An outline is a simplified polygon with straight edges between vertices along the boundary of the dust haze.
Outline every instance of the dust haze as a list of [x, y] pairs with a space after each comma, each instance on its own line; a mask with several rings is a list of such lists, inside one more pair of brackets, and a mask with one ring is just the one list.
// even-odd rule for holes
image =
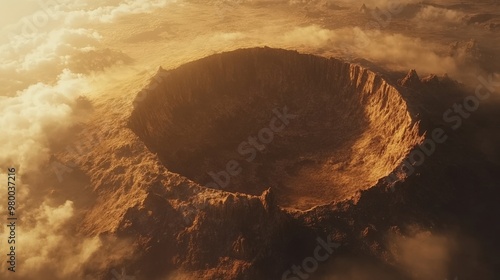
[[[158, 205], [154, 197], [141, 189], [145, 185], [183, 185], [185, 179], [158, 179], [156, 173], [165, 172], [159, 164], [152, 165], [157, 169], [143, 171], [151, 165], [142, 165], [141, 160], [156, 160], [157, 154], [126, 158], [147, 148], [142, 144], [128, 144], [126, 139], [140, 139], [126, 125], [138, 93], [149, 83], [159, 67], [170, 69], [207, 56], [243, 48], [265, 47], [286, 49], [326, 57], [333, 57], [389, 75], [403, 76], [413, 68], [421, 77], [446, 75], [471, 90], [479, 84], [478, 77], [500, 78], [498, 47], [500, 40], [500, 7], [498, 1], [411, 1], [367, 0], [363, 2], [340, 0], [265, 1], [253, 0], [216, 1], [174, 0], [108, 0], [97, 3], [92, 1], [40, 0], [22, 4], [7, 0], [2, 9], [2, 18], [9, 18], [0, 31], [0, 125], [3, 135], [0, 151], [0, 177], [6, 178], [7, 166], [18, 169], [18, 212], [20, 216], [17, 245], [18, 270], [14, 275], [7, 270], [8, 263], [1, 261], [0, 276], [7, 279], [114, 279], [113, 269], [127, 268], [127, 272], [141, 274], [140, 260], [156, 268], [155, 251], [140, 247], [153, 239], [141, 232], [141, 241], [129, 239], [127, 223], [141, 223], [131, 217], [153, 205], [165, 213], [175, 210]], [[354, 253], [331, 260], [310, 279], [404, 279], [451, 279], [456, 276], [458, 257], [471, 253], [469, 270], [481, 273], [477, 279], [494, 279], [494, 273], [481, 265], [478, 237], [459, 232], [434, 232], [431, 226], [419, 224], [404, 232], [382, 231], [386, 245], [366, 263]], [[145, 276], [149, 279], [198, 279], [183, 270], [182, 260], [174, 260], [174, 270], [163, 275]], [[8, 233], [3, 226], [0, 232], [1, 248], [5, 248]], [[238, 270], [236, 265], [220, 260], [227, 271]], [[108, 158], [102, 153], [113, 145], [113, 158]], [[217, 279], [218, 272], [206, 273], [206, 279]], [[97, 166], [90, 166], [88, 158], [99, 158]], [[7, 201], [7, 192], [0, 191], [1, 204]], [[115, 191], [121, 195], [109, 200], [105, 196]], [[96, 205], [103, 205], [109, 212], [99, 213]], [[7, 217], [6, 207], [0, 207], [0, 217]], [[122, 184], [141, 187], [118, 190]], [[154, 232], [154, 226], [144, 226], [144, 230]], [[494, 92], [490, 102], [498, 99], [498, 92]], [[162, 251], [169, 247], [158, 240]], [[124, 177], [132, 171], [142, 175]], [[203, 225], [192, 223], [192, 230]], [[391, 267], [384, 271], [379, 263]], [[144, 219], [155, 219], [144, 213]]]

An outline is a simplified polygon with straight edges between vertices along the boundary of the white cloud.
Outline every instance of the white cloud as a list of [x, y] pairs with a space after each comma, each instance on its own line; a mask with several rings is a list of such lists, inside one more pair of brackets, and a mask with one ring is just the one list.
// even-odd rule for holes
[[[81, 276], [81, 269], [85, 262], [101, 247], [101, 242], [98, 237], [88, 238], [78, 238], [68, 234], [66, 227], [74, 217], [75, 213], [73, 202], [67, 201], [59, 206], [51, 206], [45, 203], [33, 211], [25, 214], [24, 220], [30, 222], [29, 227], [24, 222], [24, 229], [21, 234], [18, 227], [18, 236], [16, 242], [16, 251], [17, 255], [16, 272], [22, 279], [30, 279], [36, 274], [38, 279], [67, 279]], [[12, 273], [7, 271], [7, 263], [2, 261], [0, 274], [7, 278], [11, 277], [3, 274]], [[5, 235], [1, 238], [6, 240]]]
[[357, 27], [353, 27], [330, 30], [322, 28], [316, 25], [296, 28], [289, 32], [284, 34], [281, 38], [286, 44], [298, 46], [302, 45], [312, 47], [318, 48], [335, 52], [342, 56], [354, 58], [363, 58], [380, 64], [394, 70], [401, 70], [416, 69], [422, 73], [432, 73], [441, 74], [448, 73], [452, 74], [457, 72], [457, 68], [455, 60], [450, 57], [443, 57], [438, 54], [438, 47], [434, 44], [400, 34], [389, 34], [374, 30], [364, 30]]
[[420, 10], [414, 19], [417, 23], [422, 24], [436, 24], [436, 22], [457, 24], [461, 23], [465, 15], [464, 13], [457, 11], [431, 6], [426, 6]]
[[24, 42], [29, 46], [25, 48], [30, 50], [25, 55], [20, 57], [19, 63], [20, 67], [15, 70], [22, 71], [41, 70], [41, 68], [55, 65], [64, 66], [66, 61], [67, 57], [72, 55], [79, 51], [83, 50], [96, 48], [99, 44], [100, 36], [97, 32], [85, 29], [60, 29], [46, 34], [39, 34], [37, 39]]
[[0, 163], [4, 165], [14, 163], [18, 164], [24, 172], [37, 169], [39, 164], [46, 162], [49, 156], [48, 142], [50, 133], [66, 130], [72, 123], [71, 115], [73, 111], [72, 107], [79, 96], [84, 95], [89, 86], [83, 76], [76, 75], [66, 69], [58, 78], [57, 84], [49, 85], [41, 83], [35, 84], [20, 92], [17, 96], [0, 98], [0, 126], [4, 129], [5, 137], [0, 148]]
[[74, 3], [70, 2], [64, 3], [54, 4], [49, 8], [44, 10], [54, 18], [61, 20], [64, 24], [68, 24], [72, 26], [98, 22], [105, 23], [110, 23], [123, 16], [151, 12], [156, 9], [164, 7], [170, 3], [176, 2], [173, 0], [154, 0], [150, 1], [144, 0], [128, 0], [126, 1], [120, 1], [116, 3], [100, 3], [94, 6], [86, 1], [81, 1]]

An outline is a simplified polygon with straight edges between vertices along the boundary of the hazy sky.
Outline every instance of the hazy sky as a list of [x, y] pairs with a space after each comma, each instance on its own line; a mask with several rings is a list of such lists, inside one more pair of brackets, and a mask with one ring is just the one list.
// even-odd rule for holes
[[29, 15], [33, 13], [41, 7], [33, 0], [24, 0], [20, 1], [16, 0], [2, 0], [2, 6], [0, 10], [0, 26], [4, 27], [5, 26], [16, 22], [23, 17]]

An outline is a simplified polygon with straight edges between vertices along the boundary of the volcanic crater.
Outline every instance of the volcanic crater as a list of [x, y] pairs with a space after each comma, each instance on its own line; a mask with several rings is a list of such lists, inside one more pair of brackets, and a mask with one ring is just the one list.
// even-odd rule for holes
[[[170, 171], [178, 173], [203, 186], [234, 192], [258, 195], [268, 188], [272, 188], [281, 207], [304, 210], [353, 197], [358, 191], [367, 189], [392, 172], [422, 139], [418, 132], [418, 124], [412, 116], [400, 91], [377, 74], [358, 65], [351, 64], [332, 58], [327, 58], [285, 50], [264, 47], [238, 50], [214, 55], [185, 64], [173, 70], [159, 70], [141, 101], [137, 102], [129, 121], [129, 126]], [[283, 114], [291, 115], [287, 120]]]

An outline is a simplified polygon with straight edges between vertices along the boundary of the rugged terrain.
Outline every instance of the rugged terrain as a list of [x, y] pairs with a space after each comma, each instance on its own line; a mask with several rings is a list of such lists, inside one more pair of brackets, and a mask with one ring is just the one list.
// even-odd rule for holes
[[[8, 271], [9, 262], [0, 261], [0, 278], [21, 280], [112, 279], [260, 279], [325, 279], [332, 280], [398, 279], [500, 279], [498, 201], [500, 155], [499, 90], [500, 70], [499, 1], [339, 0], [184, 0], [26, 1], [4, 0], [0, 27], [0, 126], [4, 135], [0, 150], [0, 177], [7, 178], [7, 167], [15, 167], [19, 186], [16, 209], [19, 216], [16, 273]], [[316, 249], [326, 243], [334, 247], [320, 251], [329, 254], [319, 260]], [[10, 231], [1, 226], [0, 240], [7, 240]], [[0, 201], [8, 201], [8, 193], [0, 191]], [[7, 207], [0, 207], [0, 216], [8, 217]]]
[[[122, 266], [141, 279], [280, 279], [285, 271], [313, 253], [318, 237], [340, 244], [330, 260], [311, 277], [346, 277], [345, 266], [335, 272], [336, 260], [348, 259], [359, 275], [351, 279], [364, 279], [373, 274], [382, 279], [411, 279], [413, 270], [403, 266], [393, 253], [394, 242], [387, 242], [390, 236], [411, 238], [423, 232], [430, 235], [443, 234], [454, 241], [473, 245], [453, 247], [445, 272], [417, 272], [417, 276], [438, 279], [451, 271], [479, 279], [493, 279], [499, 258], [487, 248], [497, 246], [496, 234], [499, 230], [491, 219], [499, 212], [494, 203], [498, 185], [498, 157], [490, 152], [491, 160], [485, 161], [469, 134], [476, 129], [473, 123], [455, 131], [446, 127], [441, 113], [455, 102], [461, 102], [468, 92], [464, 87], [446, 77], [430, 76], [421, 80], [415, 71], [410, 71], [406, 77], [388, 73], [377, 74], [360, 66], [333, 59], [270, 48], [255, 48], [214, 55], [170, 70], [160, 69], [149, 85], [136, 98], [130, 118], [121, 121], [123, 127], [116, 130], [85, 160], [83, 172], [88, 175], [99, 201], [87, 211], [80, 232], [85, 235], [100, 235], [114, 252], [117, 243], [131, 241], [123, 251], [127, 258], [88, 267], [90, 277], [113, 277], [105, 268]], [[283, 110], [284, 106], [295, 116], [250, 162], [236, 152], [239, 144], [269, 125], [275, 114], [274, 109]], [[402, 173], [404, 161], [436, 127], [442, 127], [450, 138], [422, 164], [412, 164], [416, 171]], [[205, 173], [223, 171], [230, 160], [242, 162], [240, 174], [231, 177], [228, 185], [223, 188], [212, 183]], [[493, 112], [483, 109], [475, 114], [475, 122]], [[106, 127], [106, 123], [98, 123], [96, 129]], [[436, 101], [436, 93], [445, 96]]]
[[[221, 183], [216, 187], [256, 195], [272, 186], [281, 205], [305, 210], [314, 206], [350, 198], [356, 191], [368, 188], [391, 172], [408, 153], [410, 149], [421, 141], [417, 134], [416, 120], [411, 118], [403, 99], [397, 90], [371, 71], [333, 59], [327, 59], [288, 51], [256, 48], [236, 51], [210, 57], [183, 66], [170, 73], [161, 69], [157, 77], [166, 77], [138, 105], [131, 117], [131, 127], [153, 152], [157, 153], [168, 169], [203, 185], [214, 181], [209, 172], [225, 171], [228, 161], [241, 162], [240, 172], [227, 179], [220, 175], [212, 176]], [[255, 137], [256, 144], [250, 144], [249, 137]], [[285, 112], [292, 117], [284, 118]], [[269, 123], [274, 117], [277, 122]]]

